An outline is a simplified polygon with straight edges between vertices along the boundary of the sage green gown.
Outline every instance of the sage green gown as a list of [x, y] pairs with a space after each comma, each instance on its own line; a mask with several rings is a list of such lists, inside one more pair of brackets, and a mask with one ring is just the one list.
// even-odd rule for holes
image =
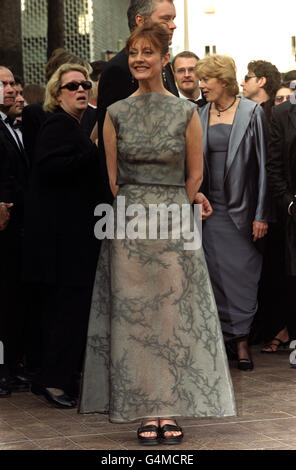
[[[172, 219], [170, 219], [169, 239], [134, 239], [117, 237], [103, 241], [94, 285], [79, 412], [84, 413], [100, 412], [109, 414], [110, 421], [120, 423], [156, 417], [218, 417], [235, 415], [236, 411], [233, 390], [217, 311], [203, 251], [200, 245], [197, 250], [184, 250], [184, 237], [171, 239]], [[120, 188], [113, 206], [116, 232], [116, 209], [121, 197], [125, 197], [126, 208], [131, 204], [140, 204], [148, 210], [149, 204], [189, 204], [185, 188], [185, 136], [186, 128], [196, 109], [195, 105], [182, 99], [156, 92], [152, 92], [121, 100], [107, 109], [116, 130], [118, 146], [118, 184]], [[127, 224], [132, 217], [126, 217]]]

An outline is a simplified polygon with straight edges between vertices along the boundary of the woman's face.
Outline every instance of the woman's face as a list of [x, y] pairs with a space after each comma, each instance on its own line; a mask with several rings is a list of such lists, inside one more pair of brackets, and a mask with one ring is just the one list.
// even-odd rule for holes
[[274, 102], [275, 105], [278, 105], [284, 102], [285, 101], [289, 100], [293, 92], [294, 91], [289, 88], [284, 87], [282, 88], [281, 88], [277, 91]]
[[60, 90], [57, 97], [57, 101], [64, 110], [70, 114], [76, 116], [81, 116], [87, 107], [88, 103], [88, 98], [89, 90], [85, 90], [81, 85], [75, 90], [70, 90], [66, 88], [62, 88], [67, 84], [75, 82], [80, 84], [86, 82], [86, 79], [82, 72], [76, 71], [70, 71], [63, 74], [61, 78], [61, 85]]
[[202, 91], [204, 96], [208, 102], [215, 102], [221, 98], [226, 92], [226, 85], [225, 81], [212, 77], [202, 76], [200, 79], [200, 88]]
[[169, 58], [169, 54], [167, 54], [163, 57], [161, 57], [160, 49], [158, 49], [145, 39], [140, 39], [131, 45], [129, 52], [129, 64], [130, 70], [133, 76], [138, 80], [149, 80], [161, 75], [163, 67], [168, 63]]

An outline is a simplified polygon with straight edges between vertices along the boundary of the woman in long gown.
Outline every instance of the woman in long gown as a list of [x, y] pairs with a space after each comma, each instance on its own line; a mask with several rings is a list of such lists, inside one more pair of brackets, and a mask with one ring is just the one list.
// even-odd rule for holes
[[268, 230], [269, 206], [267, 195], [266, 160], [266, 144], [268, 132], [268, 124], [261, 106], [254, 102], [237, 96], [239, 90], [236, 78], [236, 68], [232, 57], [220, 55], [207, 56], [199, 61], [196, 68], [203, 94], [209, 103], [200, 110], [200, 117], [203, 129], [203, 142], [205, 161], [203, 189], [213, 208], [213, 215], [206, 220], [203, 229], [203, 244], [225, 341], [236, 345], [238, 360], [238, 368], [242, 370], [253, 370], [253, 365], [248, 348], [248, 336], [253, 319], [257, 309], [257, 295], [262, 263], [262, 256], [254, 242], [264, 237]]
[[[184, 237], [172, 239], [173, 218], [169, 218], [170, 227], [167, 239], [128, 238], [117, 234], [115, 226], [115, 239], [103, 241], [93, 293], [80, 408], [80, 413], [107, 412], [112, 422], [121, 423], [145, 420], [137, 431], [140, 444], [178, 443], [184, 434], [172, 418], [185, 417], [230, 416], [236, 413], [232, 386], [218, 316], [202, 248], [184, 250]], [[173, 204], [181, 210], [182, 205], [190, 208], [202, 179], [202, 139], [201, 128], [195, 105], [175, 97], [164, 88], [162, 80], [162, 69], [169, 60], [167, 31], [161, 25], [143, 25], [133, 32], [127, 43], [130, 70], [139, 83], [139, 88], [133, 95], [110, 106], [105, 120], [104, 138], [111, 189], [116, 197], [113, 207], [115, 214], [124, 201], [128, 212], [133, 203], [147, 210], [151, 204]], [[124, 222], [128, 224], [133, 220], [124, 214]], [[190, 210], [191, 224], [194, 216]]]

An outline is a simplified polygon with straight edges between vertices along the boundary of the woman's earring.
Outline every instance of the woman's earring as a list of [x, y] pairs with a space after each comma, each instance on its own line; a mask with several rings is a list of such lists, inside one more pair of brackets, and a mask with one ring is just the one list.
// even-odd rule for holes
[[163, 81], [166, 85], [167, 81], [165, 70], [166, 69], [163, 69], [162, 74]]

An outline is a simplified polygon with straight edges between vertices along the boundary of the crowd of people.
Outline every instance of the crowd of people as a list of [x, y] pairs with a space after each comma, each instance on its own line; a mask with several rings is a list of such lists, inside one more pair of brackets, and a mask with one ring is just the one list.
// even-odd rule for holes
[[[63, 49], [55, 50], [45, 67], [47, 85], [25, 84], [6, 65], [0, 65], [0, 81], [3, 85], [3, 98], [0, 109], [0, 339], [4, 355], [0, 368], [0, 397], [5, 398], [16, 392], [30, 391], [65, 409], [77, 407], [80, 413], [108, 413], [111, 421], [117, 423], [143, 421], [136, 434], [141, 445], [176, 444], [182, 441], [183, 433], [175, 418], [236, 415], [236, 407], [228, 363], [228, 359], [236, 359], [239, 370], [251, 371], [254, 367], [249, 344], [263, 342], [262, 353], [273, 354], [289, 346], [296, 337], [296, 167], [296, 69], [282, 74], [273, 63], [257, 59], [247, 64], [240, 92], [235, 62], [230, 56], [215, 54], [200, 58], [192, 51], [183, 51], [170, 60], [169, 47], [173, 40], [176, 12], [173, 0], [131, 0], [127, 15], [131, 34], [124, 49], [109, 61], [88, 62]], [[117, 210], [123, 197], [127, 206], [150, 208], [153, 204], [182, 206], [200, 204], [203, 222], [201, 247], [184, 250], [184, 239], [173, 237], [174, 215], [169, 215], [167, 238], [147, 239], [116, 236], [99, 240], [93, 231], [98, 218], [97, 207], [112, 206]], [[131, 213], [124, 213], [124, 222], [129, 224]], [[188, 221], [194, 226], [192, 209]]]

